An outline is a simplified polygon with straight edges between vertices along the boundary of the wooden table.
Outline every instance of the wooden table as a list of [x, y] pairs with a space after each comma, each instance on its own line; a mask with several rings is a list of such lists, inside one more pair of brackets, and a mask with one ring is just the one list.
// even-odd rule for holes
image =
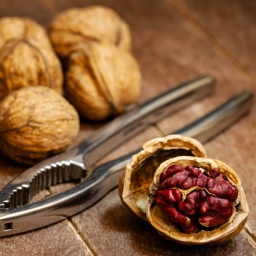
[[[161, 135], [167, 130], [176, 129], [204, 114], [230, 97], [244, 89], [256, 92], [256, 0], [236, 0], [232, 1], [212, 0], [157, 0], [111, 0], [107, 1], [73, 0], [16, 0], [12, 1], [0, 0], [0, 16], [28, 16], [47, 27], [56, 14], [68, 8], [75, 7], [82, 7], [94, 4], [103, 4], [114, 9], [127, 21], [131, 29], [133, 38], [133, 52], [140, 65], [143, 78], [141, 102], [180, 83], [204, 74], [210, 74], [218, 80], [214, 94], [166, 118], [157, 124], [151, 127], [111, 154], [108, 158], [113, 158], [139, 147], [147, 140]], [[256, 106], [254, 105], [249, 114], [217, 137], [204, 145], [210, 157], [222, 160], [237, 170], [246, 189], [250, 208], [250, 213], [246, 226], [238, 236], [232, 241], [220, 246], [208, 247], [203, 246], [190, 248], [177, 245], [160, 237], [153, 228], [129, 212], [121, 203], [116, 189], [112, 191], [102, 200], [90, 208], [75, 216], [59, 223], [34, 231], [10, 237], [0, 238], [0, 255], [76, 255], [134, 255], [248, 255], [256, 255], [256, 174], [255, 170]], [[14, 177], [25, 169], [1, 156], [0, 167], [0, 189]], [[100, 124], [88, 124], [82, 120], [80, 134], [74, 145], [98, 128]]]

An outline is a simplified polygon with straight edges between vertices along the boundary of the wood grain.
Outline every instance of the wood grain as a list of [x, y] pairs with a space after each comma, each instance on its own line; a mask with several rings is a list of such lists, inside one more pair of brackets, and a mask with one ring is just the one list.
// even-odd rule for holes
[[[209, 111], [235, 94], [245, 89], [256, 93], [255, 55], [256, 49], [255, 19], [256, 5], [254, 0], [238, 0], [232, 1], [232, 6], [226, 1], [215, 1], [159, 0], [121, 0], [98, 1], [86, 0], [14, 0], [10, 6], [10, 1], [2, 0], [0, 4], [0, 17], [7, 16], [28, 16], [34, 19], [47, 28], [56, 14], [71, 7], [82, 7], [94, 4], [102, 4], [114, 9], [123, 18], [127, 21], [132, 31], [133, 43], [133, 53], [140, 65], [143, 77], [142, 92], [140, 103], [182, 82], [204, 74], [212, 74], [217, 80], [214, 94], [166, 118], [131, 140], [117, 150], [107, 155], [104, 161], [114, 158], [141, 146], [147, 140], [173, 131], [190, 122]], [[246, 190], [251, 211], [245, 228], [235, 239], [224, 245], [212, 247], [198, 247], [188, 248], [177, 245], [162, 238], [146, 223], [138, 219], [122, 205], [116, 189], [112, 191], [103, 199], [92, 207], [73, 217], [57, 224], [48, 227], [23, 234], [10, 237], [0, 238], [0, 255], [137, 255], [220, 255], [229, 254], [230, 256], [255, 255], [256, 241], [256, 214], [255, 203], [256, 185], [255, 160], [254, 153], [256, 133], [256, 108], [255, 103], [249, 114], [217, 137], [204, 145], [210, 157], [220, 159], [234, 168], [240, 176]], [[25, 169], [0, 155], [0, 188]], [[91, 133], [101, 127], [102, 123], [91, 123], [81, 120], [81, 130], [79, 135], [72, 146], [77, 144]], [[52, 188], [56, 192], [59, 188]]]
[[255, 82], [256, 76], [255, 68], [256, 64], [255, 58], [251, 57], [256, 55], [256, 35], [254, 26], [252, 24], [256, 25], [256, 15], [255, 17], [256, 2], [252, 0], [244, 1], [236, 0], [231, 3], [227, 1], [217, 1], [211, 0], [206, 2], [201, 0], [198, 1], [179, 1], [174, 0], [176, 6], [185, 13], [189, 13], [189, 16], [195, 18], [194, 20], [209, 37], [215, 45], [217, 45], [224, 55], [228, 58], [245, 74], [251, 77]]

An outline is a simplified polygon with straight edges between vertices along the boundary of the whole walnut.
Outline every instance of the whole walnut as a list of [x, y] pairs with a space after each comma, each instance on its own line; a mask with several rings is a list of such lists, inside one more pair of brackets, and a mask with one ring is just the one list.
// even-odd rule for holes
[[79, 47], [80, 43], [95, 42], [107, 42], [127, 51], [131, 48], [131, 37], [129, 28], [125, 21], [119, 17], [119, 15], [111, 9], [101, 6], [92, 6], [85, 8], [73, 8], [61, 13], [55, 18], [50, 26], [49, 33], [52, 43], [57, 54], [62, 58], [69, 56], [71, 52]]
[[8, 94], [13, 91], [27, 86], [40, 84], [40, 85], [49, 87], [62, 94], [63, 77], [62, 67], [52, 47], [47, 34], [44, 28], [32, 20], [25, 18], [11, 18], [8, 17], [0, 19], [0, 99], [4, 98]]
[[70, 102], [74, 105], [80, 114], [85, 117], [94, 120], [102, 120], [109, 116], [117, 115], [123, 112], [126, 106], [137, 100], [140, 93], [141, 85], [141, 76], [138, 64], [132, 55], [128, 52], [109, 44], [101, 44], [93, 43], [87, 45], [75, 52], [70, 56], [68, 69], [66, 75], [66, 96]]
[[0, 49], [4, 44], [10, 40], [15, 39], [23, 39], [42, 42], [40, 43], [46, 47], [51, 48], [53, 48], [52, 47], [45, 29], [40, 25], [33, 20], [32, 19], [23, 17], [24, 18], [18, 17], [4, 17], [0, 19]]
[[20, 89], [13, 92], [3, 99], [0, 105], [0, 150], [7, 156], [20, 163], [33, 164], [57, 153], [63, 152], [77, 135], [79, 130], [79, 119], [77, 111], [74, 108], [66, 99], [51, 89], [43, 86], [34, 86]]

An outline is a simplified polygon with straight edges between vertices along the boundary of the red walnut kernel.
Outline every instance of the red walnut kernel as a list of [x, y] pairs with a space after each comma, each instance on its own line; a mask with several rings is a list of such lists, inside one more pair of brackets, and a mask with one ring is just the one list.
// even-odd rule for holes
[[207, 183], [206, 187], [208, 191], [214, 194], [219, 197], [224, 198], [226, 198], [233, 202], [234, 201], [235, 201], [238, 195], [238, 191], [227, 179], [224, 175], [220, 173], [218, 169], [214, 169], [213, 172], [214, 173], [212, 176], [210, 172], [210, 177]]
[[[160, 182], [159, 189], [169, 188], [176, 187], [183, 189], [188, 189], [195, 186], [204, 187], [208, 179], [200, 170], [191, 166], [187, 166], [185, 169], [181, 168], [183, 167], [178, 165], [174, 165], [169, 167], [167, 171], [161, 174], [160, 178]], [[166, 177], [165, 179], [163, 178]]]
[[149, 200], [146, 210], [146, 217], [150, 224], [156, 229], [158, 233], [168, 239], [184, 245], [193, 245], [204, 244], [211, 245], [220, 244], [229, 241], [239, 234], [246, 222], [249, 211], [245, 193], [239, 177], [233, 169], [219, 160], [201, 157], [181, 156], [168, 159], [160, 165], [155, 172], [152, 184], [149, 189]]
[[[238, 195], [237, 188], [230, 183], [223, 174], [221, 174], [217, 168], [214, 169], [207, 174], [202, 170], [196, 167], [189, 165], [184, 168], [180, 165], [171, 165], [167, 170], [161, 173], [159, 187], [156, 196], [156, 202], [162, 211], [169, 217], [171, 221], [175, 223], [185, 232], [196, 232], [204, 227], [213, 227], [224, 224], [232, 216], [233, 208], [232, 202], [236, 200]], [[186, 194], [186, 190], [192, 189], [194, 190], [193, 192]], [[198, 190], [200, 188], [204, 192], [201, 197]], [[185, 190], [185, 192], [183, 192], [184, 198], [182, 198], [182, 193], [180, 189]], [[189, 218], [193, 215], [193, 219]]]
[[207, 196], [207, 201], [203, 202], [200, 206], [200, 216], [202, 216], [203, 217], [199, 217], [199, 223], [203, 226], [208, 227], [212, 227], [223, 224], [228, 221], [231, 216], [232, 216], [233, 210], [233, 206], [231, 202], [227, 199], [219, 198], [213, 196], [209, 196], [208, 198]]

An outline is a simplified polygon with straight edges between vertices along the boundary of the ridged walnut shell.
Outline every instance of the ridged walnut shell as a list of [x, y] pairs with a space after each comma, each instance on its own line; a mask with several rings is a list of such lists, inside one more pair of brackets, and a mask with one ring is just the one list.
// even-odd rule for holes
[[146, 214], [146, 209], [149, 199], [149, 188], [153, 180], [155, 172], [162, 162], [166, 161], [168, 159], [183, 155], [189, 156], [206, 157], [205, 151], [201, 143], [192, 138], [180, 135], [169, 135], [169, 136], [154, 139], [147, 142], [143, 145], [143, 150], [137, 154], [133, 156], [132, 161], [128, 163], [120, 178], [119, 185], [119, 195], [124, 205], [126, 206], [139, 217], [147, 221]]
[[[230, 240], [237, 236], [246, 222], [249, 211], [245, 193], [239, 177], [235, 171], [229, 166], [221, 161], [215, 159], [181, 156], [180, 157], [172, 158], [163, 162], [155, 172], [154, 178], [149, 190], [150, 198], [146, 213], [147, 219], [154, 228], [163, 236], [168, 239], [183, 245], [203, 245], [201, 244], [212, 245], [221, 244]], [[227, 177], [228, 181], [238, 189], [238, 197], [234, 203], [234, 207], [232, 216], [226, 223], [211, 230], [204, 230], [194, 233], [187, 234], [179, 230], [176, 225], [172, 223], [166, 215], [160, 210], [155, 201], [155, 196], [159, 183], [161, 173], [168, 169], [168, 167], [176, 164], [185, 167], [189, 165], [198, 167], [209, 173], [212, 169], [217, 168]]]
[[0, 104], [0, 150], [7, 156], [20, 163], [29, 164], [33, 164], [57, 153], [64, 151], [70, 144], [77, 135], [79, 130], [79, 119], [78, 114], [72, 105], [60, 95], [51, 89], [41, 86], [27, 87], [13, 92], [6, 97]]
[[129, 28], [125, 21], [115, 12], [109, 8], [101, 6], [91, 6], [84, 8], [73, 8], [63, 12], [56, 16], [50, 26], [49, 35], [55, 50], [58, 55], [63, 58], [69, 56], [72, 51], [76, 50], [79, 45], [90, 42], [109, 43], [114, 45], [124, 50], [129, 50], [131, 47], [131, 37]]
[[65, 86], [67, 99], [73, 104], [81, 115], [92, 120], [102, 120], [109, 116], [114, 116], [123, 112], [126, 106], [136, 101], [141, 92], [141, 76], [139, 67], [134, 57], [128, 52], [117, 48], [109, 44], [94, 44], [83, 45], [84, 47], [70, 55], [69, 66], [66, 75], [66, 84]]
[[46, 32], [43, 27], [31, 20], [26, 18], [7, 18], [9, 17], [0, 19], [0, 99], [4, 98], [8, 94], [15, 90], [28, 86], [42, 85], [51, 88], [59, 93], [62, 93], [63, 78], [62, 67], [51, 45]]
[[0, 48], [2, 48], [6, 42], [7, 42], [14, 39], [19, 39], [37, 41], [39, 42], [46, 47], [51, 48], [52, 48], [51, 44], [45, 29], [43, 27], [33, 20], [28, 18], [23, 17], [4, 17], [0, 19]]

